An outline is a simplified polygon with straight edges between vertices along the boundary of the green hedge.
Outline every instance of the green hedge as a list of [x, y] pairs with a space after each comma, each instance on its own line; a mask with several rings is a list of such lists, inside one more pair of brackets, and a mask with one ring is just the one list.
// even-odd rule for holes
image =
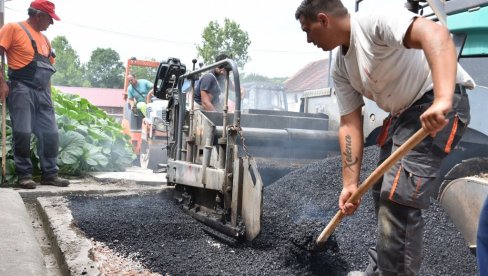
[[[56, 119], [59, 131], [59, 146], [58, 159], [59, 173], [66, 175], [80, 175], [84, 172], [95, 171], [122, 171], [133, 162], [136, 157], [132, 149], [129, 136], [122, 133], [121, 125], [116, 120], [109, 116], [101, 109], [90, 104], [87, 100], [72, 94], [65, 94], [52, 87], [52, 97], [56, 113]], [[7, 124], [6, 157], [6, 173], [7, 177], [6, 182], [13, 184], [17, 179], [14, 168], [11, 125], [10, 118], [7, 113], [6, 120]], [[40, 177], [40, 166], [37, 151], [37, 138], [32, 134], [31, 141], [31, 158], [34, 170], [33, 177]]]

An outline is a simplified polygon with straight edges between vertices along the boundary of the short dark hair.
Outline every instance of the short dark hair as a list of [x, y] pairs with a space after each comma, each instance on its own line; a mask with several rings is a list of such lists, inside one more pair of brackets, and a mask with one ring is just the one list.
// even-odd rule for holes
[[[215, 62], [218, 62], [225, 59], [229, 58], [229, 56], [227, 54], [223, 53], [220, 54], [215, 57]], [[223, 64], [218, 67], [218, 68], [222, 69], [226, 67], [226, 66], [227, 65]]]
[[227, 54], [223, 53], [220, 54], [215, 57], [215, 62], [216, 62], [229, 58], [229, 56]]
[[35, 9], [31, 7], [29, 7], [28, 10], [28, 16], [31, 17], [41, 13], [45, 13], [45, 12]]
[[341, 0], [303, 0], [299, 7], [297, 9], [294, 17], [298, 20], [301, 16], [314, 22], [317, 20], [316, 15], [321, 12], [327, 13], [332, 15], [341, 16], [348, 14], [348, 10], [344, 6]]

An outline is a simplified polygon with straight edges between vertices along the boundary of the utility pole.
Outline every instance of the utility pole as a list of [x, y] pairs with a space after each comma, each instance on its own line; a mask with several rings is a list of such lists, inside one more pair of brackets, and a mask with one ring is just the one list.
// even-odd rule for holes
[[4, 23], [4, 0], [0, 0], [0, 28], [3, 27]]

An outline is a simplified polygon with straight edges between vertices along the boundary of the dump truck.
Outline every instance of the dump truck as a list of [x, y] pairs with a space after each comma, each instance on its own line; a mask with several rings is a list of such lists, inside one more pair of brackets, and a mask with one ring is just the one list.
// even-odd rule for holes
[[[178, 199], [189, 214], [219, 232], [235, 238], [254, 239], [259, 233], [261, 228], [262, 200], [263, 187], [298, 166], [326, 157], [333, 152], [337, 153], [339, 149], [337, 132], [328, 130], [328, 117], [324, 114], [307, 114], [282, 110], [263, 110], [251, 108], [242, 113], [241, 87], [237, 65], [231, 58], [188, 72], [178, 58], [170, 58], [160, 64], [155, 82], [155, 96], [169, 101], [166, 117], [168, 123], [167, 170], [167, 183], [174, 186], [180, 194]], [[207, 73], [220, 66], [225, 66], [226, 72], [223, 88], [223, 99], [224, 107], [222, 112], [213, 112], [195, 109], [193, 98], [195, 83], [202, 73]], [[233, 87], [234, 111], [229, 113], [229, 87]], [[182, 87], [186, 80], [191, 82], [191, 89], [184, 94]], [[252, 89], [263, 89], [263, 86], [248, 87], [250, 94]]]

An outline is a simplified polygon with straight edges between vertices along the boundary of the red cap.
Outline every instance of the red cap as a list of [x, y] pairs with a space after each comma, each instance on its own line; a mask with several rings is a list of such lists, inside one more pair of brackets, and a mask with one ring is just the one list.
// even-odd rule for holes
[[30, 7], [34, 8], [34, 9], [42, 11], [48, 14], [54, 19], [59, 21], [60, 19], [55, 13], [55, 6], [52, 2], [45, 0], [33, 0], [35, 1], [31, 2]]

